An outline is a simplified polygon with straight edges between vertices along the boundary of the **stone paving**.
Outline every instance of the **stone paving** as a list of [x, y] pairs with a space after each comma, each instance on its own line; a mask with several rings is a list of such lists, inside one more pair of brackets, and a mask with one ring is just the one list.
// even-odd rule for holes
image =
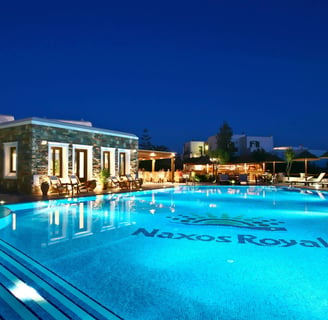
[[59, 199], [71, 197], [81, 197], [105, 194], [114, 193], [128, 192], [135, 191], [141, 191], [148, 190], [165, 188], [172, 187], [180, 184], [166, 183], [146, 183], [142, 185], [142, 189], [138, 190], [134, 189], [129, 190], [116, 188], [110, 188], [104, 191], [100, 191], [92, 192], [94, 191], [76, 193], [72, 194], [62, 193], [63, 194], [53, 193], [49, 193], [47, 197], [43, 197], [42, 195], [25, 195], [13, 193], [0, 193], [0, 205], [3, 204], [21, 203], [45, 200]]
[[[4, 193], [0, 193], [0, 205], [6, 204], [19, 203], [47, 200], [58, 199], [72, 197], [71, 194], [63, 194], [59, 195], [56, 193], [50, 193], [46, 198], [41, 195], [27, 195]], [[190, 183], [144, 183], [141, 190], [125, 190], [127, 189], [122, 190], [117, 188], [109, 188], [108, 190], [95, 192], [81, 192], [77, 194], [74, 192], [73, 197], [90, 196], [104, 194], [125, 192], [149, 190], [165, 188], [172, 187], [179, 185], [204, 185], [204, 183]], [[319, 188], [304, 186], [291, 186], [297, 188], [301, 188], [314, 190], [319, 191], [328, 191], [328, 188]], [[291, 187], [289, 184], [281, 183], [275, 185], [278, 186]], [[254, 183], [250, 185], [255, 185]]]

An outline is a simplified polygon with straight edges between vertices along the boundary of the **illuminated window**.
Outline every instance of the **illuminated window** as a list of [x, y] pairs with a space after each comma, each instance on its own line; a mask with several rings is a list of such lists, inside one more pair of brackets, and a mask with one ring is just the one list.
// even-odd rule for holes
[[66, 179], [68, 176], [68, 150], [69, 144], [48, 141], [48, 175], [51, 176], [55, 175], [56, 176], [60, 178]]
[[108, 151], [104, 151], [103, 154], [103, 158], [102, 167], [103, 169], [107, 169], [108, 173], [110, 173], [111, 161], [111, 153]]
[[120, 152], [119, 155], [119, 175], [122, 176], [126, 174], [126, 154], [124, 152]]
[[17, 172], [17, 142], [10, 142], [8, 143], [4, 143], [4, 177], [9, 178], [16, 178]]
[[61, 177], [63, 176], [63, 148], [61, 147], [51, 147], [51, 156], [50, 171], [50, 175]]
[[115, 156], [116, 152], [115, 148], [105, 147], [101, 147], [101, 168], [104, 169], [108, 169], [109, 174], [112, 175], [116, 175], [115, 170], [116, 165], [116, 161]]
[[10, 170], [8, 170], [12, 173], [16, 173], [17, 169], [17, 161], [16, 163], [17, 155], [17, 150], [16, 146], [12, 146], [11, 148], [10, 146]]

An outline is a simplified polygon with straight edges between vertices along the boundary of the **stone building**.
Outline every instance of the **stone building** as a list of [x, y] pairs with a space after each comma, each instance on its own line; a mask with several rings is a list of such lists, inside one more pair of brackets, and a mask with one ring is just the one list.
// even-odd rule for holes
[[0, 116], [0, 192], [15, 192], [30, 194], [40, 192], [40, 183], [51, 175], [55, 175], [65, 180], [72, 174], [76, 174], [82, 181], [97, 180], [101, 168], [107, 168], [111, 175], [121, 176], [130, 173], [138, 172], [138, 137], [133, 134], [96, 128], [89, 122], [76, 121], [53, 120], [37, 118], [31, 118], [16, 120], [11, 116]]

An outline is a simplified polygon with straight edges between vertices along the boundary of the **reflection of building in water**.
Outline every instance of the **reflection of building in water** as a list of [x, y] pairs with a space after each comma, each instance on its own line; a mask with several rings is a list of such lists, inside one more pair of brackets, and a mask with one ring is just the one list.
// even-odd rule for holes
[[12, 230], [15, 230], [16, 228], [16, 214], [6, 207], [0, 206], [0, 230], [3, 229], [7, 228], [6, 227], [11, 225], [12, 226]]
[[60, 242], [61, 241], [66, 240], [67, 236], [68, 216], [68, 212], [67, 207], [53, 207], [55, 208], [50, 208], [48, 216], [49, 221], [48, 222], [48, 241], [52, 243]]
[[102, 196], [93, 201], [72, 203], [63, 205], [63, 206], [55, 204], [55, 206], [50, 202], [49, 208], [48, 239], [48, 244], [52, 244], [91, 235], [98, 232], [106, 231], [128, 226], [132, 224], [131, 217], [131, 213], [134, 209], [134, 199], [116, 197], [106, 201]]
[[72, 227], [72, 238], [77, 238], [81, 237], [86, 236], [92, 233], [92, 206], [89, 211], [88, 204], [89, 203], [85, 203], [81, 202], [71, 207]]

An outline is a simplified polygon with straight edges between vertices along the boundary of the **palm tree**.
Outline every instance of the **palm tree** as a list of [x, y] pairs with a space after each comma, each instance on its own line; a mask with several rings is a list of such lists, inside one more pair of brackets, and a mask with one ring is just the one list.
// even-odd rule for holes
[[294, 152], [292, 148], [290, 148], [285, 151], [285, 159], [287, 163], [286, 170], [286, 172], [289, 179], [292, 163], [295, 156]]

